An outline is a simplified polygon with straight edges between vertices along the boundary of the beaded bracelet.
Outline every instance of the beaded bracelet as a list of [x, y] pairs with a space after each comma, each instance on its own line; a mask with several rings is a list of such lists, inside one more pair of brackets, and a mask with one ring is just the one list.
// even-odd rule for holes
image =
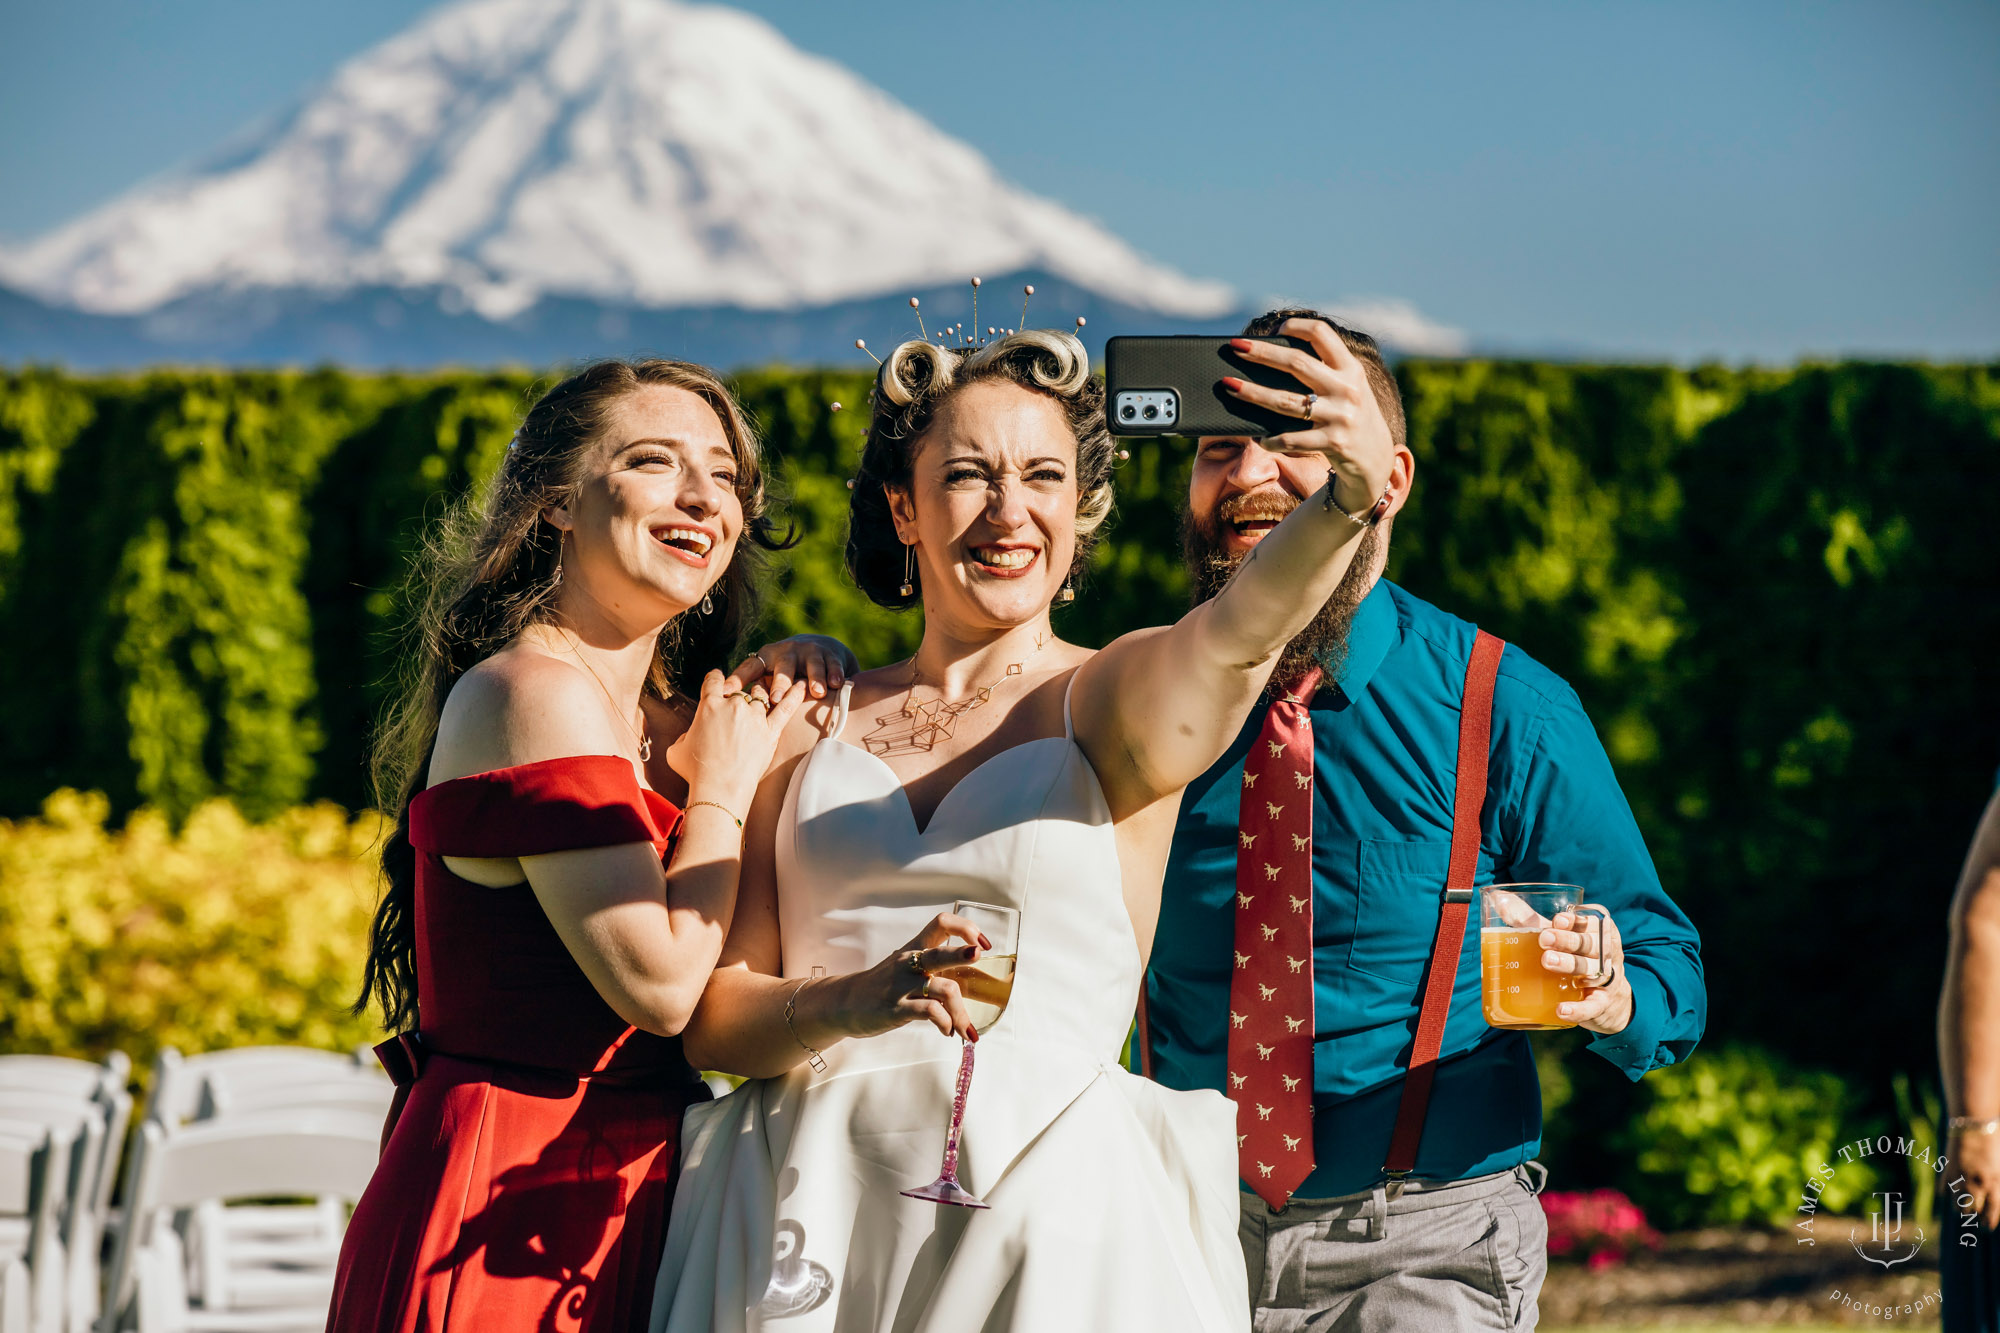
[[1351, 513], [1340, 506], [1336, 500], [1337, 478], [1330, 475], [1326, 483], [1323, 504], [1324, 511], [1339, 513], [1357, 526], [1373, 527], [1387, 511], [1390, 503], [1391, 487], [1386, 486], [1382, 495], [1375, 504], [1365, 511], [1358, 513]]
[[1963, 1131], [1988, 1135], [2000, 1133], [2000, 1118], [1981, 1118], [1965, 1116], [1953, 1116], [1948, 1123], [1948, 1129], [1955, 1131]]

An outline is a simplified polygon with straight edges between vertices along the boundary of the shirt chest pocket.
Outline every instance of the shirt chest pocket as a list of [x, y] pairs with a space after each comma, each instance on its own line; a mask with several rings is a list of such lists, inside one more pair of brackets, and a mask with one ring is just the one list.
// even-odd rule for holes
[[1438, 916], [1449, 865], [1449, 842], [1363, 840], [1359, 846], [1357, 909], [1348, 963], [1357, 971], [1414, 986], [1420, 983], [1435, 940]]

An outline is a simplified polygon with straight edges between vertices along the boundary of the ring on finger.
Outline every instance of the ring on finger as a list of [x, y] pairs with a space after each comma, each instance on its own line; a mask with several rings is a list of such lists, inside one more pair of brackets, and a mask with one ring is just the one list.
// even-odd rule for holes
[[921, 997], [926, 999], [930, 998], [932, 983], [934, 978], [926, 972], [923, 985], [919, 993]]
[[1303, 393], [1301, 408], [1298, 414], [1301, 419], [1309, 421], [1313, 419], [1317, 395], [1310, 391]]

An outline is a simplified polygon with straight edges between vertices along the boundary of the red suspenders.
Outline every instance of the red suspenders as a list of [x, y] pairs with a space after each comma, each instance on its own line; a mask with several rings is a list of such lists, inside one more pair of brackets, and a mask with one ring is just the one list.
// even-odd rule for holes
[[[1384, 1170], [1394, 1196], [1414, 1168], [1460, 960], [1477, 865], [1490, 750], [1493, 698], [1504, 641], [1479, 629], [1467, 669], [1462, 700], [1449, 869], [1433, 951], [1428, 965], [1415, 1040]], [[1143, 979], [1135, 1018], [1139, 1073], [1151, 1078], [1151, 1046]]]
[[1481, 834], [1481, 814], [1486, 793], [1494, 689], [1504, 642], [1480, 629], [1469, 661], [1462, 703], [1449, 871], [1433, 951], [1428, 965], [1419, 1020], [1390, 1147], [1382, 1170], [1394, 1194], [1414, 1169], [1459, 964], [1476, 871]]

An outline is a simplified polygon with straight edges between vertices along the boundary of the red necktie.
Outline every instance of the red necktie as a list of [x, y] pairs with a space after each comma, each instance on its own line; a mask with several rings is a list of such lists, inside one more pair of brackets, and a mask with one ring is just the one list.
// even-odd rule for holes
[[1234, 955], [1228, 1035], [1229, 1096], [1238, 1103], [1239, 1173], [1273, 1209], [1281, 1209], [1313, 1169], [1312, 1098], [1314, 1022], [1312, 948], [1313, 741], [1308, 705], [1321, 675], [1316, 668], [1268, 708], [1264, 724], [1245, 761], [1239, 807]]

